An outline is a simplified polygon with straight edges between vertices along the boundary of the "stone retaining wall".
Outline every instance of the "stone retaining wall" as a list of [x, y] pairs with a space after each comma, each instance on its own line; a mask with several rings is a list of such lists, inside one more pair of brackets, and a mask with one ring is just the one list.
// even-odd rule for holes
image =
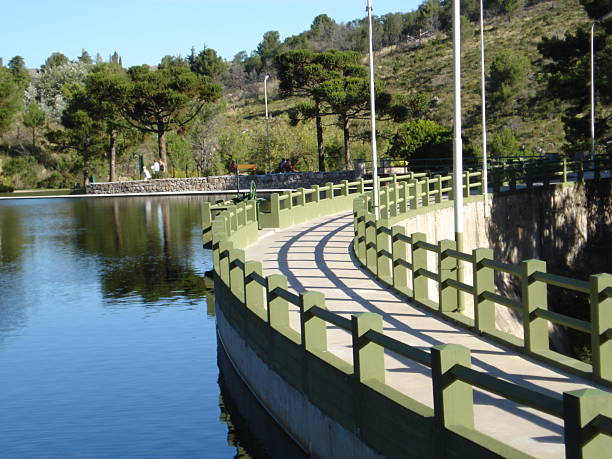
[[[106, 182], [89, 184], [86, 188], [86, 194], [150, 193], [166, 192], [223, 191], [236, 190], [236, 177], [230, 175], [195, 178], [165, 179], [158, 179], [121, 182]], [[329, 182], [338, 183], [344, 180], [355, 181], [363, 176], [363, 169], [358, 167], [354, 170], [348, 171], [316, 172], [286, 173], [280, 173], [260, 175], [250, 175], [240, 176], [240, 189], [249, 189], [251, 181], [254, 181], [258, 189], [287, 189], [308, 188], [314, 185], [324, 185]]]

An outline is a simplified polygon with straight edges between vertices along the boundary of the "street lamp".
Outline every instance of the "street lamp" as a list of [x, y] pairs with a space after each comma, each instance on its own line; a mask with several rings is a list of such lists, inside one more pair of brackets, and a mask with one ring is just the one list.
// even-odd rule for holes
[[604, 22], [612, 16], [612, 10], [610, 12], [596, 20], [591, 25], [590, 41], [591, 61], [591, 159], [595, 160], [595, 67], [594, 34], [595, 24]]
[[369, 47], [369, 66], [370, 88], [371, 129], [372, 162], [373, 166], [372, 170], [373, 186], [372, 193], [374, 212], [376, 220], [380, 219], [379, 196], [378, 168], [377, 159], [376, 129], [375, 108], [374, 66], [373, 63], [373, 38], [372, 27], [372, 7], [371, 0], [368, 0], [366, 9], [368, 13]]
[[268, 172], [272, 172], [271, 161], [270, 143], [269, 130], [269, 114], [268, 109], [267, 86], [267, 82], [270, 76], [266, 74], [264, 80], [264, 88], [265, 110], [266, 136], [267, 151], [268, 161]]
[[460, 0], [453, 0], [453, 67], [454, 89], [454, 120], [453, 143], [453, 191], [455, 239], [457, 243], [457, 250], [462, 250], [462, 239], [464, 227], [463, 200], [463, 183], [462, 144], [461, 133], [462, 129], [461, 122], [461, 98], [460, 75]]
[[480, 0], [480, 30], [481, 64], [481, 106], [482, 128], [482, 150], [483, 158], [482, 181], [482, 185], [484, 196], [485, 215], [487, 211], [488, 197], [488, 181], [487, 146], [486, 117], [486, 109], [485, 105], [486, 101], [485, 84], [485, 62], [484, 39], [483, 3], [483, 0]]

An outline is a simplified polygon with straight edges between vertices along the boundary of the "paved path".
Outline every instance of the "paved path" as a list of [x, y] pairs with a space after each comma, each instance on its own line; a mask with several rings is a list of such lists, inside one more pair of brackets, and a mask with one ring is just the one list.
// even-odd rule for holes
[[[563, 391], [592, 386], [589, 382], [567, 373], [543, 365], [470, 333], [419, 308], [412, 306], [388, 290], [382, 288], [363, 270], [354, 263], [349, 250], [353, 235], [352, 212], [311, 221], [305, 224], [269, 234], [247, 250], [247, 259], [262, 261], [265, 275], [279, 273], [288, 277], [289, 285], [294, 291], [315, 290], [325, 294], [327, 308], [346, 317], [356, 313], [369, 311], [383, 315], [385, 334], [404, 342], [427, 350], [432, 346], [444, 343], [463, 344], [471, 349], [473, 367], [529, 388], [560, 398]], [[477, 429], [501, 441], [539, 458], [564, 456], [563, 425], [561, 420], [483, 391], [476, 391], [474, 396], [475, 422]], [[430, 369], [398, 356], [387, 353], [385, 359], [386, 383], [427, 405], [433, 407]], [[352, 363], [352, 354], [349, 334], [336, 328], [328, 327], [328, 345], [331, 352]], [[290, 313], [292, 327], [299, 331], [299, 316], [295, 307]]]

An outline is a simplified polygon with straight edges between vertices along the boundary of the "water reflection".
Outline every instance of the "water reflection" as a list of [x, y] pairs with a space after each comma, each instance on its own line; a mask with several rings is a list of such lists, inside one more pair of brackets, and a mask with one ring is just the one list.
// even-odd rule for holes
[[208, 318], [215, 312], [206, 303], [205, 272], [212, 267], [211, 255], [201, 247], [200, 197], [148, 198], [59, 199], [0, 202], [0, 404], [0, 454], [1, 458], [41, 457], [231, 457], [243, 453], [238, 444], [227, 445], [227, 425], [219, 420], [219, 397], [215, 323]]
[[74, 208], [75, 225], [83, 229], [77, 237], [76, 242], [80, 249], [98, 257], [101, 265], [101, 287], [106, 298], [119, 298], [135, 294], [148, 303], [179, 296], [194, 299], [201, 298], [205, 292], [204, 278], [199, 270], [194, 269], [192, 246], [187, 242], [193, 239], [194, 228], [193, 221], [200, 222], [200, 208], [201, 200], [188, 197], [175, 197], [171, 202], [166, 198], [135, 198], [129, 199], [111, 198], [98, 202], [86, 201]]

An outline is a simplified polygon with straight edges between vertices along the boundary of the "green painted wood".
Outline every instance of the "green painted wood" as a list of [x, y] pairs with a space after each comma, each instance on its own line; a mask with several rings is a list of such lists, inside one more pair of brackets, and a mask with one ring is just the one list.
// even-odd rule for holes
[[327, 351], [327, 334], [325, 321], [314, 315], [311, 310], [315, 307], [326, 309], [325, 304], [325, 298], [323, 294], [319, 292], [300, 292], [300, 316], [302, 343], [304, 349], [315, 354], [320, 354]]
[[452, 344], [446, 344], [431, 347], [432, 373], [432, 380], [435, 418], [436, 422], [440, 427], [459, 426], [474, 429], [473, 390], [471, 385], [459, 380], [453, 376], [451, 370], [456, 365], [461, 365], [470, 368], [471, 364], [470, 350], [463, 346]]
[[391, 276], [392, 276], [391, 243], [391, 236], [389, 228], [383, 225], [379, 220], [376, 224], [376, 260], [377, 266], [376, 273], [378, 278], [392, 284]]
[[[245, 252], [240, 249], [231, 249], [229, 252], [229, 274], [231, 290], [235, 297], [244, 303], [245, 301], [244, 274]], [[240, 263], [234, 263], [237, 259]]]
[[369, 341], [364, 335], [371, 330], [382, 332], [382, 316], [374, 313], [363, 313], [351, 316], [352, 326], [352, 338], [353, 360], [354, 369], [356, 378], [361, 382], [371, 381], [372, 380], [384, 383], [385, 379], [384, 372], [384, 348], [378, 344]]
[[612, 417], [612, 395], [596, 389], [582, 389], [567, 392], [563, 394], [566, 459], [601, 458], [609, 457], [612, 450], [612, 437], [599, 433], [592, 425], [594, 420], [600, 416]]
[[474, 292], [473, 299], [476, 330], [480, 332], [490, 332], [496, 328], [495, 319], [495, 304], [483, 295], [486, 292], [491, 292], [495, 291], [494, 275], [494, 270], [484, 265], [483, 260], [493, 259], [493, 249], [479, 248], [472, 251], [474, 261], [472, 265]]
[[606, 381], [612, 381], [612, 339], [610, 339], [610, 332], [612, 329], [612, 299], [609, 295], [609, 292], [612, 287], [612, 274], [598, 274], [590, 276], [589, 280], [590, 288], [590, 293], [591, 339], [593, 372], [596, 379]]
[[528, 352], [537, 354], [538, 352], [549, 349], [548, 324], [546, 320], [531, 314], [537, 309], [548, 309], [547, 286], [545, 282], [534, 280], [533, 274], [537, 272], [546, 272], [546, 262], [539, 260], [527, 260], [521, 262], [521, 277], [523, 312], [523, 321], [525, 348]]
[[427, 270], [427, 253], [426, 249], [419, 247], [418, 242], [426, 242], [426, 237], [425, 233], [413, 233], [412, 236], [411, 255], [413, 268], [412, 281], [412, 287], [414, 299], [421, 301], [430, 299], [428, 291], [429, 287], [427, 277], [420, 273], [421, 270]]
[[267, 320], [266, 299], [266, 287], [253, 279], [249, 279], [250, 274], [254, 274], [262, 277], [263, 270], [260, 262], [254, 261], [246, 261], [244, 271], [245, 281], [244, 279], [245, 291], [245, 303], [246, 307], [263, 320]]
[[406, 227], [397, 225], [392, 227], [392, 269], [393, 287], [400, 291], [405, 291], [408, 287], [408, 273], [409, 271], [405, 264], [402, 264], [401, 261], [407, 262], [408, 256], [408, 245], [406, 241], [396, 237], [399, 235], [406, 236]]
[[288, 282], [286, 276], [278, 274], [267, 276], [267, 286], [266, 290], [267, 296], [267, 300], [268, 322], [272, 328], [282, 333], [288, 332], [289, 326], [288, 301], [272, 292], [277, 288], [286, 290], [288, 286]]
[[450, 240], [440, 240], [438, 243], [437, 253], [438, 257], [438, 276], [439, 280], [438, 285], [439, 300], [438, 303], [440, 313], [456, 311], [458, 306], [457, 299], [457, 291], [448, 284], [447, 280], [458, 280], [458, 274], [457, 270], [458, 264], [456, 259], [446, 253], [447, 249], [455, 250], [457, 246], [456, 241]]

